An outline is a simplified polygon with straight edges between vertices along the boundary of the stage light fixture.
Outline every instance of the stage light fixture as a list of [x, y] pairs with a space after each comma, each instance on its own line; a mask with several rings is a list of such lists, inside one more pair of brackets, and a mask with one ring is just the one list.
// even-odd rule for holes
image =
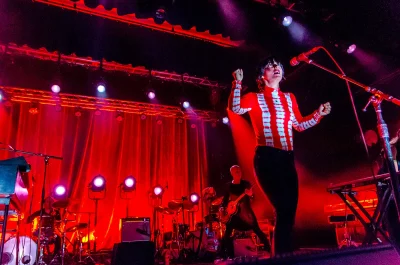
[[198, 193], [193, 192], [193, 193], [190, 194], [189, 198], [191, 203], [196, 204], [198, 204], [200, 199], [200, 197]]
[[157, 197], [161, 197], [163, 195], [164, 191], [164, 188], [163, 190], [162, 186], [158, 185], [154, 187], [153, 190], [153, 194]]
[[104, 190], [106, 186], [106, 182], [105, 178], [101, 175], [96, 175], [98, 176], [95, 176], [89, 185], [90, 189], [94, 192], [100, 192]]
[[126, 192], [132, 191], [136, 189], [136, 180], [133, 176], [130, 176], [126, 177], [122, 185], [123, 186], [123, 190]]
[[119, 111], [117, 111], [116, 120], [119, 122], [123, 121], [123, 117], [124, 119], [123, 114], [123, 113]]
[[37, 114], [38, 114], [38, 105], [36, 103], [32, 103], [29, 109], [29, 113], [34, 115]]
[[147, 95], [149, 99], [153, 99], [157, 96], [156, 95], [154, 91], [149, 91], [147, 94]]
[[61, 199], [66, 197], [66, 187], [64, 185], [60, 184], [56, 185], [53, 189], [53, 195], [54, 199]]
[[222, 121], [224, 124], [228, 124], [229, 122], [229, 118], [228, 117], [224, 117], [222, 120]]
[[190, 107], [190, 103], [188, 101], [184, 101], [182, 104], [183, 108], [187, 109], [188, 108]]
[[60, 91], [61, 90], [59, 85], [55, 84], [51, 86], [51, 89], [53, 93], [59, 93]]
[[349, 54], [353, 53], [356, 49], [357, 48], [355, 44], [353, 44], [348, 47], [347, 52]]
[[97, 87], [97, 91], [100, 93], [104, 93], [106, 90], [106, 88], [104, 84], [99, 84]]
[[0, 89], [0, 100], [1, 102], [4, 98], [5, 100], [5, 95], [4, 91]]
[[293, 18], [290, 16], [284, 16], [282, 20], [282, 25], [286, 27], [290, 26], [292, 24]]

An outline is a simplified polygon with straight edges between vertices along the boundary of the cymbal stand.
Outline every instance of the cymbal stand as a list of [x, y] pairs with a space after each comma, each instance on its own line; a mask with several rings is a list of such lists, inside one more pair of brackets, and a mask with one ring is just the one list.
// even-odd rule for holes
[[[88, 214], [88, 218], [87, 237], [87, 244], [88, 244], [86, 253], [87, 255], [88, 256], [84, 259], [89, 259], [94, 263], [96, 263], [92, 256], [90, 255], [91, 253], [90, 242], [90, 238], [91, 216], [94, 213], [92, 212], [78, 212], [75, 214]], [[80, 256], [79, 260], [80, 260], [79, 262], [83, 264], [84, 262], [80, 259], [82, 259], [83, 246], [82, 237], [79, 231], [78, 230], [79, 240], [79, 256]]]

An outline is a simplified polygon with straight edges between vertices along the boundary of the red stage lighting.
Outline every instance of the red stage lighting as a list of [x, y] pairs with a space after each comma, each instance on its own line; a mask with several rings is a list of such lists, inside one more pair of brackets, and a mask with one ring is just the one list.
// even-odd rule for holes
[[200, 197], [197, 193], [193, 192], [195, 193], [191, 193], [189, 198], [191, 203], [196, 204], [198, 204]]
[[59, 93], [60, 91], [61, 90], [59, 85], [55, 84], [51, 86], [51, 89], [53, 93]]
[[63, 185], [59, 184], [55, 186], [53, 190], [53, 197], [56, 199], [61, 199], [66, 197], [66, 187]]
[[153, 194], [158, 197], [161, 197], [163, 195], [164, 189], [159, 185], [158, 185], [154, 187], [153, 190]]
[[124, 191], [132, 191], [136, 189], [136, 180], [133, 176], [129, 176], [127, 177], [126, 177], [123, 183], [123, 187]]
[[156, 97], [155, 92], [151, 91], [150, 90], [147, 94], [148, 98], [150, 99], [154, 99]]
[[94, 177], [90, 184], [90, 189], [95, 192], [99, 192], [104, 190], [106, 185], [106, 181], [104, 177], [100, 175], [99, 175], [95, 177]]

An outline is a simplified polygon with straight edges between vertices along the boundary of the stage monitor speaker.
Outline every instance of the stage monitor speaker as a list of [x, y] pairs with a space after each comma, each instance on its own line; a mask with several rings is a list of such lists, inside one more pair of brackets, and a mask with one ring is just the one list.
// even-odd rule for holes
[[219, 263], [219, 265], [243, 264], [250, 265], [326, 265], [400, 265], [400, 256], [396, 250], [390, 245], [378, 245], [376, 246], [352, 248], [340, 250], [332, 250], [303, 254], [295, 254], [287, 256], [268, 259], [260, 259], [256, 260], [253, 258], [247, 258], [245, 257]]
[[126, 242], [115, 244], [114, 245], [112, 257], [111, 265], [154, 265], [155, 261], [154, 262], [155, 250], [155, 246], [154, 242], [148, 241], [139, 241], [137, 242]]

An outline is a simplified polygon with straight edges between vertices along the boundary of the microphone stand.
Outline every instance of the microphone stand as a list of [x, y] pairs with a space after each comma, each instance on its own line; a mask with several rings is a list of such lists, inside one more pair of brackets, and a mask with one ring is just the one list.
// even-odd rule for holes
[[[395, 168], [392, 151], [391, 150], [389, 141], [390, 141], [388, 129], [387, 125], [384, 120], [382, 115], [381, 102], [385, 100], [394, 104], [400, 106], [400, 100], [377, 89], [363, 84], [342, 74], [338, 73], [327, 68], [321, 65], [306, 57], [303, 61], [307, 63], [315, 66], [338, 77], [363, 89], [368, 93], [372, 94], [367, 104], [362, 111], [365, 111], [369, 104], [373, 103], [372, 104], [376, 113], [377, 121], [377, 127], [379, 136], [382, 142], [384, 147], [384, 151], [386, 158], [389, 170], [390, 178], [390, 183], [392, 195], [396, 206], [398, 216], [398, 220], [400, 223], [400, 203], [399, 180]], [[391, 242], [394, 247], [400, 255], [400, 245]]]
[[[11, 152], [17, 153], [34, 156], [43, 157], [44, 159], [44, 170], [43, 181], [41, 197], [40, 215], [39, 220], [39, 225], [38, 240], [37, 247], [38, 245], [38, 250], [40, 249], [41, 231], [42, 224], [43, 210], [45, 195], [45, 186], [47, 173], [47, 169], [49, 162], [50, 159], [62, 160], [64, 158], [57, 156], [53, 156], [45, 154], [31, 152], [20, 150], [15, 149], [9, 146], [9, 148], [1, 148], [0, 150], [3, 150]], [[36, 255], [36, 264], [43, 264], [42, 258], [41, 255]], [[38, 259], [42, 260], [40, 261], [42, 262], [38, 262]]]

